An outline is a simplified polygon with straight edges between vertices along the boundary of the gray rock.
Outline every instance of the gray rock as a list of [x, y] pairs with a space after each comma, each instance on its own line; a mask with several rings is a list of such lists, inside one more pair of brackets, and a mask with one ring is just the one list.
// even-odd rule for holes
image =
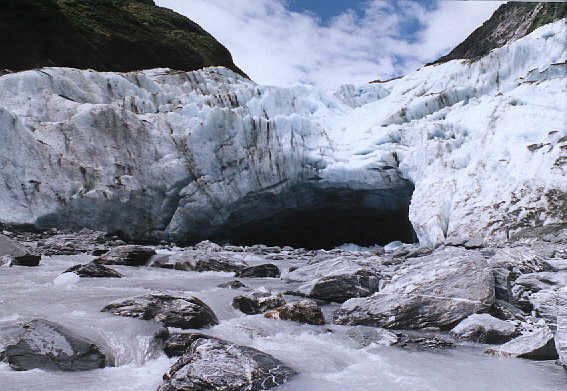
[[153, 249], [146, 247], [134, 245], [126, 245], [114, 248], [103, 256], [93, 261], [99, 264], [112, 265], [137, 266], [142, 266], [146, 265], [153, 255], [157, 255]]
[[522, 286], [524, 290], [536, 292], [554, 287], [560, 287], [567, 286], [567, 272], [541, 272], [537, 273], [524, 274], [518, 277], [515, 281], [515, 285]]
[[279, 269], [276, 265], [272, 264], [263, 264], [261, 265], [253, 266], [245, 268], [237, 272], [236, 275], [238, 277], [261, 278], [270, 277], [275, 278], [279, 278], [281, 274]]
[[510, 301], [512, 295], [511, 291], [512, 289], [513, 281], [516, 276], [515, 274], [504, 268], [494, 268], [493, 270], [495, 282], [495, 298], [501, 300], [506, 301]]
[[492, 308], [491, 309], [490, 314], [495, 317], [502, 320], [520, 320], [520, 321], [525, 319], [526, 315], [522, 310], [509, 303], [505, 301], [496, 299]]
[[258, 314], [277, 308], [286, 304], [284, 299], [280, 292], [275, 293], [268, 289], [264, 288], [260, 288], [244, 295], [240, 295], [233, 298], [232, 305], [235, 308], [249, 315]]
[[161, 324], [166, 327], [175, 327], [185, 329], [200, 329], [218, 324], [218, 320], [212, 309], [199, 299], [195, 297], [188, 298], [182, 297], [176, 297], [164, 294], [150, 294], [126, 299], [122, 299], [109, 304], [102, 309], [102, 312], [109, 312], [121, 316], [132, 317], [145, 320], [153, 320]]
[[184, 333], [182, 334], [174, 334], [167, 336], [163, 344], [163, 349], [168, 357], [179, 357], [184, 355], [190, 347], [192, 343], [201, 338], [208, 338], [208, 336], [202, 334], [194, 333]]
[[238, 280], [233, 280], [218, 285], [218, 287], [223, 288], [234, 289], [245, 288], [246, 286], [245, 284]]
[[203, 272], [208, 271], [237, 272], [249, 267], [247, 263], [237, 258], [228, 256], [229, 253], [221, 253], [220, 250], [216, 251], [208, 250], [197, 250], [189, 249], [168, 257], [162, 257], [158, 260], [152, 259], [152, 266], [179, 270]]
[[473, 314], [462, 321], [449, 332], [455, 337], [460, 339], [490, 344], [502, 344], [514, 338], [519, 334], [514, 325], [508, 322], [495, 318], [488, 314]]
[[219, 245], [213, 242], [208, 240], [205, 240], [198, 243], [194, 246], [195, 249], [200, 251], [212, 253], [210, 252], [218, 252], [222, 250], [222, 246]]
[[106, 277], [111, 278], [122, 278], [123, 275], [112, 269], [96, 263], [92, 262], [86, 264], [79, 264], [67, 269], [63, 273], [73, 272], [74, 273], [81, 277], [93, 277], [102, 278]]
[[4, 257], [2, 263], [12, 266], [27, 266], [29, 267], [38, 266], [42, 256], [35, 255], [31, 253], [23, 246], [14, 240], [0, 234], [0, 257]]
[[443, 350], [455, 347], [455, 344], [447, 339], [438, 335], [418, 335], [407, 333], [397, 333], [398, 341], [395, 345], [402, 348], [413, 351]]
[[89, 253], [95, 256], [99, 256], [109, 251], [110, 246], [116, 245], [116, 237], [107, 236], [104, 232], [86, 229], [82, 229], [77, 232], [59, 232], [56, 230], [46, 232], [47, 237], [44, 237], [37, 241], [39, 250], [41, 253], [49, 256], [54, 255], [71, 255], [83, 253]]
[[186, 352], [168, 371], [164, 376], [164, 383], [157, 391], [210, 391], [214, 390], [233, 391], [258, 391], [270, 389], [286, 383], [288, 379], [297, 374], [295, 370], [291, 369], [275, 358], [265, 353], [250, 347], [242, 346], [218, 339], [199, 335], [191, 344]]
[[61, 325], [37, 318], [23, 325], [23, 331], [19, 338], [18, 342], [7, 346], [3, 356], [13, 370], [23, 371], [38, 368], [51, 370], [74, 371], [82, 371], [105, 367], [106, 359], [101, 349], [89, 340], [76, 335]]
[[564, 288], [557, 293], [556, 324], [555, 341], [560, 363], [567, 369], [567, 288]]
[[346, 325], [363, 325], [390, 328], [417, 329], [428, 327], [438, 327], [444, 329], [452, 327], [461, 320], [472, 314], [488, 311], [494, 302], [494, 277], [484, 258], [479, 252], [453, 248], [446, 248], [427, 256], [409, 259], [399, 267], [391, 281], [379, 292], [367, 298], [357, 298], [346, 301], [334, 315], [336, 323]]
[[325, 320], [320, 307], [314, 302], [310, 300], [302, 300], [295, 303], [282, 306], [275, 309], [264, 314], [265, 317], [274, 319], [287, 320], [314, 325], [325, 325]]
[[302, 286], [295, 292], [290, 292], [291, 294], [295, 293], [299, 295], [325, 301], [338, 302], [342, 303], [351, 298], [362, 297], [367, 297], [379, 290], [380, 275], [372, 270], [364, 269], [358, 269], [349, 273], [339, 274], [333, 274], [319, 278]]
[[555, 345], [554, 336], [552, 332], [546, 327], [542, 327], [532, 332], [520, 336], [499, 347], [493, 348], [486, 350], [487, 353], [500, 356], [524, 358], [535, 360], [553, 360], [559, 358]]

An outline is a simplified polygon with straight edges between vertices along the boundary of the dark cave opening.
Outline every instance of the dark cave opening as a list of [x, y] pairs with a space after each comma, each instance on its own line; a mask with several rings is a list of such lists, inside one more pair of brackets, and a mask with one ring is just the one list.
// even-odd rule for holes
[[263, 244], [273, 246], [290, 246], [295, 248], [318, 249], [331, 249], [348, 242], [363, 246], [382, 245], [398, 240], [408, 244], [416, 242], [417, 238], [408, 217], [409, 205], [413, 191], [413, 185], [407, 183], [390, 189], [374, 189], [324, 188], [312, 186], [296, 186], [283, 193], [254, 195], [247, 197], [234, 206], [231, 215], [222, 228], [208, 237], [212, 240], [237, 245], [248, 245]]

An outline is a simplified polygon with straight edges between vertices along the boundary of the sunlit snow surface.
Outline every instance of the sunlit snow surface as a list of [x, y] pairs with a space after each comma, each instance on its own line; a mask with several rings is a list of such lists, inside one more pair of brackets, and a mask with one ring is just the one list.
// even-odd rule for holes
[[530, 227], [566, 222], [561, 199], [567, 190], [566, 69], [566, 23], [561, 19], [474, 62], [456, 60], [440, 65], [425, 67], [402, 78], [379, 84], [342, 87], [335, 91], [323, 91], [305, 86], [282, 88], [257, 85], [219, 67], [188, 73], [160, 69], [123, 74], [50, 68], [0, 76], [0, 158], [4, 180], [0, 184], [0, 215], [6, 222], [54, 224], [72, 222], [98, 229], [128, 232], [135, 235], [148, 229], [156, 235], [187, 237], [208, 228], [225, 224], [244, 199], [258, 200], [263, 195], [285, 198], [292, 185], [306, 184], [335, 189], [381, 189], [387, 192], [404, 177], [416, 185], [408, 214], [421, 243], [429, 246], [447, 239], [454, 241], [507, 239]]
[[[70, 373], [35, 370], [24, 372], [13, 371], [5, 364], [0, 364], [0, 382], [2, 391], [123, 391], [155, 391], [163, 374], [175, 360], [169, 359], [150, 348], [150, 338], [159, 328], [151, 322], [131, 319], [100, 312], [101, 308], [115, 299], [157, 291], [197, 296], [211, 306], [220, 319], [219, 325], [204, 332], [238, 343], [252, 346], [271, 354], [298, 370], [301, 374], [288, 384], [278, 389], [282, 391], [382, 391], [452, 391], [456, 390], [517, 391], [565, 391], [567, 376], [562, 368], [550, 362], [534, 362], [526, 360], [493, 358], [483, 354], [481, 347], [467, 347], [441, 352], [413, 352], [373, 344], [361, 349], [345, 336], [347, 326], [311, 326], [241, 314], [230, 306], [232, 297], [243, 291], [217, 288], [218, 284], [233, 279], [230, 273], [199, 273], [150, 268], [113, 267], [127, 277], [120, 279], [83, 279], [73, 284], [54, 284], [61, 272], [76, 263], [91, 260], [87, 255], [44, 258], [41, 266], [34, 268], [16, 267], [3, 269], [0, 275], [0, 286], [5, 287], [0, 302], [0, 329], [16, 321], [40, 317], [58, 322], [103, 345], [117, 366], [98, 370]], [[250, 287], [281, 287], [282, 282], [277, 279], [241, 279]], [[243, 259], [252, 264], [266, 261], [259, 257], [245, 252]], [[282, 270], [287, 270], [285, 262], [280, 264]]]

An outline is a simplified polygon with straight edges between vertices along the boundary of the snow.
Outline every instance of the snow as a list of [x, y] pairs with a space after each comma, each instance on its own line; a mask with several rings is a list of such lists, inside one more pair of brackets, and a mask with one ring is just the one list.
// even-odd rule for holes
[[394, 192], [408, 179], [415, 187], [408, 215], [422, 244], [434, 246], [444, 242], [504, 241], [537, 226], [565, 223], [564, 204], [559, 200], [567, 191], [567, 129], [566, 26], [563, 20], [541, 27], [529, 35], [494, 51], [476, 62], [458, 60], [423, 68], [398, 80], [361, 86], [345, 85], [334, 91], [322, 91], [305, 85], [288, 88], [260, 86], [220, 67], [188, 73], [159, 69], [124, 74], [52, 68], [10, 74], [0, 77], [0, 161], [3, 177], [0, 183], [0, 214], [3, 223], [47, 225], [76, 224], [102, 229], [157, 236], [188, 235], [227, 222], [234, 205], [249, 196], [269, 193], [277, 197], [293, 185], [316, 182], [322, 188], [377, 189]]

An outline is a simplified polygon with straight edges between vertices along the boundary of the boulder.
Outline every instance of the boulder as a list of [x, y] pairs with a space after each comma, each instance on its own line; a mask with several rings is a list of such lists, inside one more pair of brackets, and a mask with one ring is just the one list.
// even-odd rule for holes
[[164, 382], [157, 391], [210, 391], [214, 390], [233, 391], [258, 391], [270, 389], [286, 383], [292, 376], [296, 375], [296, 371], [284, 365], [281, 361], [265, 353], [253, 348], [239, 345], [212, 337], [200, 336], [194, 338], [186, 352], [168, 371], [164, 376]]
[[114, 246], [125, 243], [115, 237], [110, 236], [100, 231], [94, 231], [84, 228], [77, 232], [60, 232], [55, 229], [51, 231], [46, 232], [47, 237], [42, 237], [38, 242], [38, 247], [41, 253], [49, 256], [56, 255], [71, 255], [83, 253], [88, 253], [95, 256], [99, 256], [104, 254], [109, 251], [109, 246]]
[[268, 289], [264, 288], [259, 288], [247, 294], [234, 297], [232, 303], [233, 307], [248, 315], [259, 314], [279, 307], [285, 305], [285, 301], [280, 292], [275, 293]]
[[262, 278], [269, 277], [275, 278], [279, 278], [281, 274], [279, 269], [276, 265], [272, 264], [262, 264], [259, 265], [248, 267], [241, 270], [236, 273], [236, 277]]
[[166, 327], [175, 327], [185, 329], [200, 329], [218, 324], [218, 320], [212, 309], [199, 299], [195, 297], [176, 297], [164, 294], [149, 294], [131, 298], [118, 300], [104, 307], [101, 312], [109, 312], [116, 315], [136, 318], [146, 320], [153, 320], [161, 324]]
[[360, 297], [367, 297], [379, 290], [379, 285], [380, 275], [372, 270], [359, 268], [350, 272], [338, 274], [332, 274], [319, 278], [300, 287], [295, 291], [290, 291], [289, 293], [325, 301], [338, 302], [342, 303], [351, 298]]
[[101, 257], [92, 262], [100, 264], [109, 265], [142, 266], [146, 265], [152, 256], [156, 255], [156, 252], [152, 249], [147, 247], [135, 245], [125, 245], [116, 247]]
[[520, 320], [520, 321], [524, 320], [527, 314], [520, 309], [509, 303], [505, 301], [496, 299], [492, 308], [491, 309], [490, 314], [495, 317], [502, 320]]
[[391, 280], [377, 293], [367, 298], [355, 298], [347, 301], [334, 313], [335, 323], [346, 325], [363, 325], [390, 328], [413, 329], [432, 327], [447, 329], [472, 314], [488, 311], [494, 302], [494, 277], [483, 256], [479, 252], [449, 247], [437, 251], [432, 255], [409, 259], [399, 266]]
[[194, 333], [184, 333], [180, 334], [172, 334], [166, 337], [165, 341], [163, 343], [163, 349], [168, 357], [179, 357], [184, 355], [190, 347], [193, 342], [200, 338], [208, 338], [208, 336], [202, 334]]
[[544, 272], [525, 274], [518, 277], [515, 281], [515, 285], [521, 286], [525, 291], [536, 292], [556, 287], [560, 287], [567, 286], [567, 272], [561, 271], [563, 272]]
[[219, 284], [218, 287], [223, 288], [234, 289], [245, 288], [246, 286], [245, 284], [238, 280], [233, 280], [223, 283]]
[[157, 267], [168, 268], [179, 270], [203, 272], [206, 271], [237, 272], [249, 267], [247, 263], [237, 258], [228, 256], [227, 253], [222, 253], [218, 251], [208, 250], [200, 250], [188, 249], [168, 257], [160, 257], [160, 259], [153, 260], [151, 266]]
[[265, 313], [264, 316], [267, 318], [286, 320], [315, 325], [324, 325], [325, 321], [320, 307], [314, 302], [310, 300], [302, 300], [295, 303], [286, 305], [279, 307], [274, 310]]
[[111, 278], [119, 278], [123, 277], [123, 275], [112, 269], [96, 263], [92, 262], [86, 264], [79, 264], [67, 269], [62, 273], [67, 273], [72, 272], [76, 274], [80, 277], [93, 277], [102, 278], [106, 277]]
[[541, 327], [532, 332], [520, 336], [501, 346], [485, 350], [487, 353], [500, 356], [524, 358], [535, 360], [554, 360], [559, 358], [556, 348], [553, 333], [546, 327]]
[[473, 314], [462, 321], [449, 332], [455, 337], [464, 340], [490, 344], [502, 344], [514, 338], [519, 334], [515, 326], [508, 322], [496, 318], [488, 314]]
[[0, 234], [0, 257], [4, 258], [1, 263], [13, 266], [27, 266], [29, 267], [38, 266], [42, 256], [35, 255], [31, 253], [23, 246], [14, 240], [4, 235]]
[[22, 332], [17, 342], [7, 346], [3, 354], [4, 358], [13, 370], [23, 371], [38, 368], [51, 370], [72, 371], [82, 371], [105, 367], [106, 359], [102, 349], [89, 340], [79, 336], [62, 326], [45, 320], [37, 319], [24, 324]]

